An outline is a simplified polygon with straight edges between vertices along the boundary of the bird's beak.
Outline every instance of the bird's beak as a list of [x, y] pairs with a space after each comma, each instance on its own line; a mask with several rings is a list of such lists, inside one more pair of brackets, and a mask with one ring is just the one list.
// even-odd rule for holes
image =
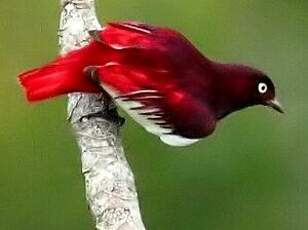
[[272, 99], [274, 100], [271, 100], [267, 102], [267, 106], [268, 106], [281, 113], [285, 113], [284, 112], [282, 105], [280, 103], [277, 99]]

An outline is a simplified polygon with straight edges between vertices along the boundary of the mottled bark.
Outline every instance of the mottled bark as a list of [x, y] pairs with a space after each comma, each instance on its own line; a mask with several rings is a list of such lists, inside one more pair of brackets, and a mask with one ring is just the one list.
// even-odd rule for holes
[[[76, 134], [77, 140], [81, 150], [82, 170], [85, 178], [86, 196], [92, 215], [95, 221], [96, 229], [103, 230], [132, 229], [141, 230], [145, 229], [141, 217], [135, 185], [134, 176], [128, 163], [125, 157], [119, 132], [120, 127], [118, 123], [105, 119], [103, 115], [100, 117], [93, 115], [99, 112], [104, 114], [108, 108], [115, 106], [109, 104], [102, 94], [92, 94], [74, 93], [69, 95], [68, 104], [68, 109], [69, 119]], [[95, 0], [61, 0], [62, 9], [60, 22], [59, 39], [62, 54], [81, 47], [87, 44], [89, 39], [88, 31], [101, 28], [96, 16], [95, 11]]]

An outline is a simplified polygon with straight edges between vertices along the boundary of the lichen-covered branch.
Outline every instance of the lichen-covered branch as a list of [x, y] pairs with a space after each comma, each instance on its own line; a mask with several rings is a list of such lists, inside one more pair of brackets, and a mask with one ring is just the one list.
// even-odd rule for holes
[[[103, 95], [75, 93], [68, 96], [68, 109], [69, 119], [75, 132], [81, 150], [82, 170], [85, 178], [86, 196], [92, 215], [95, 221], [96, 229], [113, 230], [141, 230], [145, 229], [141, 217], [133, 173], [125, 157], [119, 133], [119, 125], [103, 118], [105, 117], [90, 116], [99, 112], [104, 113], [108, 107], [115, 106], [108, 104]], [[62, 54], [81, 47], [87, 45], [89, 38], [88, 31], [102, 28], [97, 20], [95, 12], [95, 0], [61, 0], [61, 5], [62, 9], [60, 22], [59, 39]]]

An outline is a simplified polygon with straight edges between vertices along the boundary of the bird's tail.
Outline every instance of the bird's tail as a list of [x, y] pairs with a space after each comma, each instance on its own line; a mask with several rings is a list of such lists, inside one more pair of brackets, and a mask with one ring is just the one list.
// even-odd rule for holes
[[27, 98], [30, 102], [43, 100], [57, 96], [73, 92], [100, 92], [100, 87], [84, 74], [83, 70], [85, 66], [84, 65], [82, 59], [78, 53], [73, 52], [69, 54], [59, 58], [52, 62], [44, 66], [23, 73], [19, 75], [19, 80], [21, 84], [25, 89]]

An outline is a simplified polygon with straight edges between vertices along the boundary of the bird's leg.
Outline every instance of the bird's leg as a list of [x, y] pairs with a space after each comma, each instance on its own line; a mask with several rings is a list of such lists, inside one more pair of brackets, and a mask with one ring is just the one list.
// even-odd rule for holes
[[[125, 121], [125, 119], [118, 114], [117, 108], [114, 102], [108, 93], [102, 89], [103, 96], [104, 102], [108, 105], [104, 107], [105, 109], [96, 113], [91, 114], [81, 117], [80, 121], [85, 118], [88, 119], [94, 117], [100, 117], [117, 124], [120, 127], [124, 125]], [[84, 69], [84, 71], [87, 76], [88, 77], [96, 83], [99, 83], [97, 68], [96, 66], [90, 66]]]
[[115, 108], [108, 109], [104, 115], [104, 118], [115, 123], [120, 127], [124, 125], [125, 121], [125, 118], [121, 117], [118, 112], [116, 106], [114, 105], [113, 107]]
[[120, 127], [124, 125], [125, 121], [125, 119], [119, 115], [118, 111], [116, 106], [110, 97], [105, 91], [104, 93], [104, 97], [103, 95], [105, 102], [109, 105], [105, 107], [105, 109], [96, 113], [89, 114], [81, 117], [80, 120], [81, 122], [83, 119], [98, 118], [102, 118], [112, 122], [116, 124]]
[[115, 108], [111, 109], [107, 109], [103, 111], [99, 111], [99, 112], [87, 115], [84, 116], [80, 118], [80, 122], [81, 121], [84, 119], [88, 119], [97, 117], [105, 119], [112, 122], [116, 124], [120, 127], [124, 125], [125, 121], [125, 119], [119, 115], [117, 109]]

